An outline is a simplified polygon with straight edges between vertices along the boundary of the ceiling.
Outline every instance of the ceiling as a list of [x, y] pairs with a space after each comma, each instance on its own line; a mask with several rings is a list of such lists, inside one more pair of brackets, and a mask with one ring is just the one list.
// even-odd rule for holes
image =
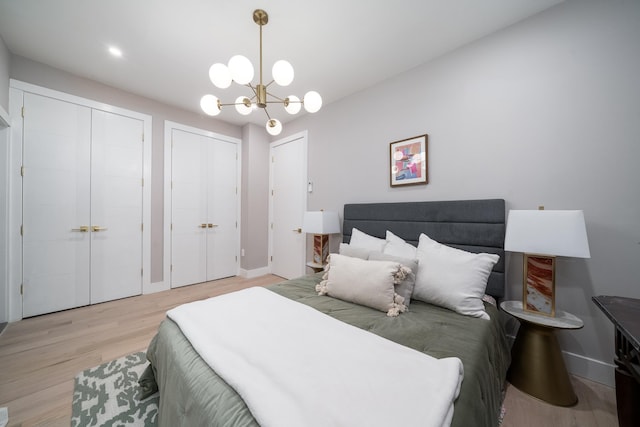
[[[0, 0], [0, 36], [12, 53], [130, 92], [200, 114], [199, 101], [204, 94], [211, 93], [221, 98], [223, 102], [231, 102], [241, 95], [250, 95], [250, 89], [233, 84], [229, 89], [217, 89], [208, 79], [208, 69], [215, 62], [226, 63], [234, 54], [243, 54], [251, 60], [257, 73], [252, 83], [257, 83], [259, 56], [259, 26], [253, 22], [252, 11], [260, 7], [269, 13], [269, 22], [263, 29], [263, 63], [264, 84], [271, 80], [271, 66], [278, 59], [287, 59], [294, 67], [296, 77], [290, 86], [283, 88], [271, 85], [270, 92], [283, 98], [289, 95], [303, 96], [309, 89], [321, 93], [325, 105], [366, 88], [559, 3], [564, 0], [405, 0], [383, 1], [359, 0], [117, 0]], [[242, 116], [228, 106], [217, 118], [227, 122], [240, 125], [250, 122], [263, 125], [266, 121], [264, 113], [257, 111], [248, 116]], [[268, 107], [270, 114], [284, 123], [292, 118], [278, 105]], [[113, 44], [124, 52], [121, 58], [112, 57], [107, 50]]]

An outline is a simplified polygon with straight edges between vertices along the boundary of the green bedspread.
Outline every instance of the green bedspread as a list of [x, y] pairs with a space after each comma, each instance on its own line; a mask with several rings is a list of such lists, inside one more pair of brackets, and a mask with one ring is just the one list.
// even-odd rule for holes
[[[335, 318], [437, 358], [456, 356], [462, 360], [464, 367], [464, 378], [459, 397], [456, 401], [452, 426], [461, 427], [476, 426], [496, 427], [502, 398], [502, 390], [510, 360], [508, 345], [495, 306], [485, 304], [492, 321], [459, 315], [449, 310], [412, 300], [409, 311], [393, 318], [379, 311], [326, 296], [317, 296], [314, 285], [320, 281], [320, 275], [311, 275], [269, 286], [268, 289], [293, 300], [313, 307]], [[159, 413], [159, 426], [253, 426], [258, 425], [243, 401], [197, 354], [175, 323], [166, 318], [150, 344], [147, 356], [152, 365], [161, 394]]]

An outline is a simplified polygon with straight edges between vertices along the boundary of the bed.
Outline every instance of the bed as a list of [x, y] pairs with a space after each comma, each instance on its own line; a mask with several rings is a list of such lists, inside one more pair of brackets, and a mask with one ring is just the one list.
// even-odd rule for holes
[[[269, 291], [310, 307], [333, 318], [437, 359], [458, 357], [464, 367], [464, 376], [453, 409], [452, 426], [497, 426], [506, 374], [510, 361], [509, 350], [497, 308], [489, 302], [482, 302], [489, 320], [462, 315], [446, 308], [412, 299], [408, 310], [396, 317], [391, 317], [379, 310], [326, 295], [319, 296], [316, 287], [327, 275], [322, 272], [268, 286]], [[503, 243], [505, 226], [505, 205], [502, 199], [487, 200], [441, 201], [394, 203], [348, 204], [344, 206], [343, 243], [351, 243], [353, 229], [384, 240], [387, 230], [412, 245], [419, 246], [419, 236], [423, 234], [440, 243], [472, 253], [496, 254], [501, 258], [493, 267], [486, 282], [486, 293], [496, 299], [504, 297], [505, 280]], [[159, 426], [253, 426], [259, 424], [239, 394], [220, 377], [202, 358], [175, 322], [166, 318], [148, 347], [147, 357], [160, 392]]]

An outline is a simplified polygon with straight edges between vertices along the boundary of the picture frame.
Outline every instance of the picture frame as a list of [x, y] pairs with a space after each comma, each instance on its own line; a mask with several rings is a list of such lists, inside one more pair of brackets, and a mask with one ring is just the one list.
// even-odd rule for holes
[[553, 317], [555, 316], [555, 264], [556, 260], [554, 256], [533, 255], [525, 254], [523, 261], [524, 272], [523, 289], [523, 310], [533, 313]]
[[414, 185], [424, 185], [428, 183], [428, 134], [422, 135], [390, 143], [390, 167], [389, 171], [390, 181], [390, 186], [394, 187]]

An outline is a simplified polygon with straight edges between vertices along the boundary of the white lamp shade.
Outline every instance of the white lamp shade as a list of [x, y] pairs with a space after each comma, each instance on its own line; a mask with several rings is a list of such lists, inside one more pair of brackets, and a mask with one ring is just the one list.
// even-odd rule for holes
[[315, 113], [315, 112], [319, 111], [322, 105], [322, 99], [319, 93], [315, 91], [310, 91], [305, 94], [303, 99], [305, 110], [311, 113]]
[[238, 113], [242, 115], [246, 115], [250, 114], [253, 110], [251, 106], [246, 106], [244, 103], [245, 100], [248, 100], [248, 98], [244, 96], [239, 96], [235, 101], [235, 107]]
[[506, 251], [534, 254], [583, 258], [590, 258], [590, 253], [583, 211], [579, 210], [510, 210], [508, 216], [504, 247]]
[[273, 78], [277, 84], [284, 87], [290, 85], [294, 78], [294, 72], [293, 68], [289, 62], [285, 60], [280, 60], [273, 64], [272, 70], [272, 74]]
[[208, 115], [213, 116], [217, 116], [221, 111], [218, 105], [218, 99], [215, 95], [208, 94], [201, 97], [200, 105], [203, 111]]
[[250, 83], [254, 76], [254, 69], [249, 59], [241, 55], [234, 55], [229, 61], [228, 66], [232, 79], [237, 83], [243, 85]]
[[285, 108], [285, 109], [288, 113], [293, 115], [298, 113], [300, 110], [302, 105], [298, 97], [294, 95], [291, 95], [287, 97], [289, 99], [289, 103]]
[[332, 234], [341, 233], [338, 213], [329, 211], [308, 211], [304, 214], [302, 231], [306, 233], [315, 234]]
[[266, 123], [265, 127], [268, 133], [271, 135], [275, 136], [280, 134], [282, 130], [282, 125], [280, 121], [276, 119], [271, 119], [266, 122]]
[[215, 86], [222, 89], [228, 88], [231, 84], [232, 80], [231, 74], [228, 67], [224, 64], [220, 63], [215, 63], [210, 67], [209, 71], [209, 75], [210, 79]]

